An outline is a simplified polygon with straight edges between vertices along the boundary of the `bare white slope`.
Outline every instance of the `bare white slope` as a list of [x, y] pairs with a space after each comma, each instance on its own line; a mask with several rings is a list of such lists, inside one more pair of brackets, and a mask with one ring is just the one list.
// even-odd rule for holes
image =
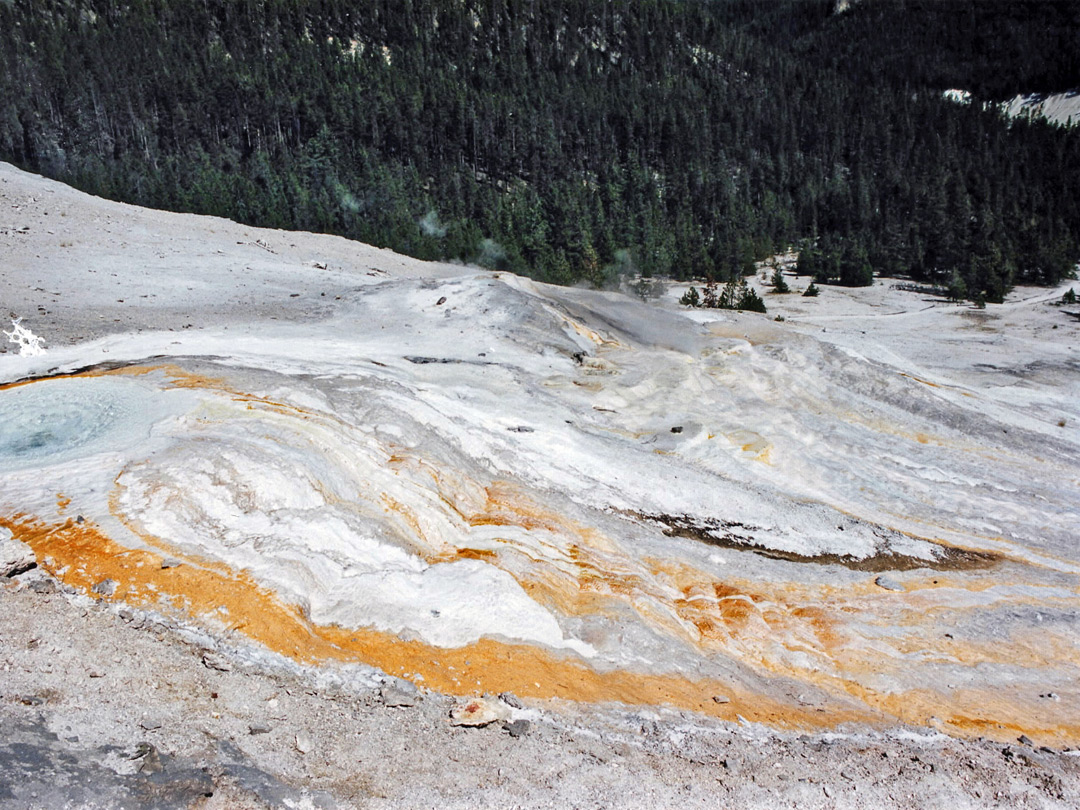
[[1080, 123], [1080, 91], [1073, 90], [1066, 93], [1018, 95], [1001, 106], [1009, 117], [1025, 116], [1035, 118], [1041, 117], [1058, 124], [1070, 126]]
[[[1067, 92], [1050, 94], [1041, 93], [1019, 94], [1007, 101], [998, 103], [982, 102], [984, 108], [997, 106], [1008, 118], [1044, 119], [1052, 123], [1064, 126], [1072, 126], [1080, 122], [1080, 91], [1072, 90]], [[955, 103], [970, 104], [975, 99], [969, 91], [958, 89], [950, 89], [943, 92], [944, 98]]]

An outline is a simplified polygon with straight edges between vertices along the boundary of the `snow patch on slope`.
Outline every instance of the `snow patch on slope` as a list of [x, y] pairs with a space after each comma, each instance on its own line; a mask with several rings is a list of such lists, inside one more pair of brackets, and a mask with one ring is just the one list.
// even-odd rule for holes
[[1008, 117], [1042, 118], [1056, 124], [1072, 126], [1080, 123], [1080, 90], [1074, 90], [1062, 93], [1018, 95], [1000, 106]]
[[[983, 108], [996, 107], [1009, 118], [1043, 119], [1064, 126], [1072, 126], [1080, 123], [1080, 90], [1072, 90], [1060, 93], [1048, 94], [1043, 93], [1019, 94], [1007, 101], [998, 103], [990, 102], [983, 102]], [[970, 104], [976, 101], [972, 93], [962, 89], [949, 89], [942, 92], [944, 99], [961, 104]]]

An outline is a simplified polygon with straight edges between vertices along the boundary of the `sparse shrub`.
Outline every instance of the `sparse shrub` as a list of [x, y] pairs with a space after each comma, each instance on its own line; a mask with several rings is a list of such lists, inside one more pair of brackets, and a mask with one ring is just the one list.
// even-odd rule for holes
[[739, 290], [739, 294], [735, 304], [735, 309], [763, 313], [767, 311], [766, 306], [764, 302], [753, 288], [748, 285], [743, 281]]
[[1070, 288], [1067, 292], [1063, 294], [1061, 301], [1062, 305], [1063, 304], [1073, 305], [1077, 303], [1077, 296], [1073, 288]]
[[701, 305], [706, 308], [717, 308], [722, 306], [720, 299], [717, 292], [717, 285], [714, 279], [710, 276], [707, 280], [702, 297]]
[[951, 300], [955, 302], [959, 302], [963, 300], [967, 297], [967, 286], [964, 280], [958, 273], [954, 271], [950, 279], [947, 290], [948, 295]]
[[723, 309], [736, 309], [742, 288], [746, 287], [745, 280], [732, 278], [725, 286], [719, 298], [717, 307]]
[[641, 277], [630, 284], [630, 288], [636, 296], [645, 302], [656, 300], [662, 296], [664, 292], [664, 285], [661, 280], [651, 277]]
[[692, 307], [699, 307], [701, 304], [701, 297], [696, 287], [691, 286], [683, 295], [680, 299], [680, 304]]
[[790, 292], [790, 288], [783, 276], [782, 270], [778, 267], [776, 267], [773, 273], [772, 278], [773, 292], [779, 294], [785, 294]]
[[802, 297], [817, 297], [819, 294], [819, 289], [814, 282], [811, 282], [804, 292]]
[[745, 279], [733, 279], [724, 286], [723, 290], [718, 292], [716, 282], [709, 277], [702, 295], [692, 286], [680, 299], [680, 303], [689, 306], [717, 309], [727, 309], [766, 312], [765, 304], [755, 290], [749, 286]]

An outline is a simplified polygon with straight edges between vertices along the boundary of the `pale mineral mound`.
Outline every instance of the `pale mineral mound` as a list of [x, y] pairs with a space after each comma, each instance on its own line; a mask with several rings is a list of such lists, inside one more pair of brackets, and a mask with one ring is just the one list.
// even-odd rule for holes
[[1047, 303], [1061, 291], [1020, 291], [1005, 306], [978, 311], [879, 285], [865, 290], [826, 289], [818, 299], [766, 295], [769, 316], [684, 309], [677, 288], [650, 304], [616, 294], [559, 288], [472, 267], [426, 264], [335, 238], [251, 229], [222, 221], [145, 211], [96, 200], [3, 166], [0, 203], [20, 227], [1, 233], [4, 304], [48, 344], [44, 355], [9, 348], [0, 361], [0, 526], [33, 549], [42, 568], [78, 592], [143, 610], [246, 650], [249, 659], [337, 668], [361, 664], [446, 695], [512, 692], [520, 698], [671, 707], [729, 720], [807, 731], [916, 725], [951, 734], [1067, 747], [1080, 739], [1080, 598], [1077, 593], [1080, 371], [1074, 354], [1077, 325]]

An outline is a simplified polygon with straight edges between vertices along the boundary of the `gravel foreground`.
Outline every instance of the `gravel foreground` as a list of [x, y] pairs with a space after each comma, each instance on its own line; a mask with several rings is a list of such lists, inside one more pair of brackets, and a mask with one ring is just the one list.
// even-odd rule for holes
[[449, 716], [455, 700], [372, 672], [305, 670], [287, 662], [253, 661], [241, 648], [225, 649], [191, 629], [167, 624], [161, 617], [77, 595], [35, 569], [0, 583], [0, 720], [6, 732], [0, 742], [0, 808], [419, 808], [524, 807], [1073, 808], [1080, 805], [1080, 752], [959, 739], [907, 729], [807, 735], [725, 723], [663, 709], [521, 701], [504, 695], [514, 719], [476, 728], [453, 726]]

